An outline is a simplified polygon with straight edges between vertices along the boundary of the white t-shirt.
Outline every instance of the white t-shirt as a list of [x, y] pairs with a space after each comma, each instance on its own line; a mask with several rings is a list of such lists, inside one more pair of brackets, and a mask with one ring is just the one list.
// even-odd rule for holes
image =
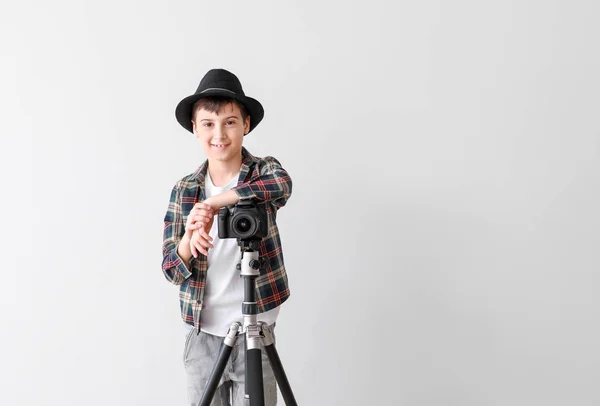
[[[209, 249], [207, 261], [208, 265], [207, 278], [204, 294], [204, 302], [201, 314], [201, 330], [212, 335], [224, 337], [232, 323], [237, 321], [243, 324], [242, 306], [244, 287], [244, 281], [236, 267], [240, 260], [241, 252], [236, 238], [218, 239], [218, 215], [216, 215], [209, 235], [213, 238], [212, 243], [214, 247]], [[218, 187], [214, 185], [207, 170], [205, 181], [206, 198], [224, 193], [237, 185], [239, 173], [224, 186]], [[257, 315], [258, 320], [271, 325], [275, 322], [279, 313], [279, 307]], [[186, 323], [189, 328], [193, 327]]]

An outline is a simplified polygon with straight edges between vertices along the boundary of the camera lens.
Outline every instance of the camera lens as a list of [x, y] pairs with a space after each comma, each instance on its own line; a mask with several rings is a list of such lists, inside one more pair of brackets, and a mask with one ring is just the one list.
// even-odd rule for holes
[[239, 232], [244, 233], [250, 230], [251, 225], [248, 219], [246, 218], [242, 218], [237, 222], [236, 227]]
[[236, 234], [241, 238], [246, 238], [252, 236], [254, 233], [255, 223], [253, 219], [245, 216], [241, 216], [233, 222], [233, 226], [235, 234]]

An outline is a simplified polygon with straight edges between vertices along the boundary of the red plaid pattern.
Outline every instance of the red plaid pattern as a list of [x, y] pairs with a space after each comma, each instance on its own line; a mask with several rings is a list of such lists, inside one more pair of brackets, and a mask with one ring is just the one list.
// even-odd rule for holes
[[[256, 279], [258, 308], [259, 312], [265, 312], [282, 304], [290, 295], [279, 232], [276, 222], [277, 210], [285, 205], [292, 192], [292, 181], [288, 173], [274, 157], [258, 158], [249, 153], [246, 148], [242, 148], [243, 159], [238, 184], [233, 190], [243, 199], [253, 198], [258, 202], [266, 202], [269, 234], [261, 241], [260, 258], [266, 258], [266, 266], [263, 274]], [[187, 217], [194, 204], [205, 200], [205, 178], [209, 161], [205, 161], [195, 172], [179, 180], [172, 189], [168, 208], [164, 219], [162, 271], [167, 280], [176, 285], [180, 285], [179, 297], [182, 319], [200, 329], [200, 319], [207, 273], [207, 257], [201, 254], [196, 258], [191, 258], [189, 270], [177, 253], [177, 247], [184, 234]]]

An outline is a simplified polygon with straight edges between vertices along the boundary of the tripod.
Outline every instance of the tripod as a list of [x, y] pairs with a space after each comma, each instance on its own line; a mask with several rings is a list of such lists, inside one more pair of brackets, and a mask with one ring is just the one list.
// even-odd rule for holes
[[[246, 404], [250, 406], [264, 406], [264, 396], [263, 375], [260, 343], [262, 342], [282, 395], [287, 406], [298, 406], [274, 344], [273, 336], [270, 328], [265, 322], [257, 322], [256, 279], [260, 274], [261, 261], [259, 259], [260, 240], [251, 240], [237, 239], [241, 252], [241, 261], [237, 267], [244, 282], [244, 299], [242, 305], [242, 311], [244, 324], [242, 329], [245, 333], [245, 394]], [[231, 324], [221, 346], [220, 352], [208, 382], [204, 390], [199, 406], [210, 406], [219, 382], [240, 332], [242, 326], [238, 321]]]

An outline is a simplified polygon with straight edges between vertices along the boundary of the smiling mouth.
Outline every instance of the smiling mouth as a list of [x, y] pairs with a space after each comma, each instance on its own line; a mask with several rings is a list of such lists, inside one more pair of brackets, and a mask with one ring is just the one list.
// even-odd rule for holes
[[227, 144], [211, 144], [211, 146], [222, 149], [223, 148], [227, 147], [229, 145]]

